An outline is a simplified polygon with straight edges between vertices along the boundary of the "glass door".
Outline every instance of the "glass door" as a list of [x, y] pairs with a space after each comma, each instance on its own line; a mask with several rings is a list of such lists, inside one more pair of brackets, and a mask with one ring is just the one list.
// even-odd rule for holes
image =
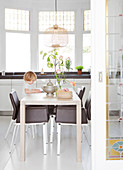
[[118, 169], [119, 170], [123, 168], [123, 0], [91, 0], [92, 20], [92, 170], [114, 170]]
[[109, 160], [123, 160], [123, 1], [119, 0], [115, 1], [116, 0], [107, 0], [106, 13], [106, 27], [107, 25], [106, 34], [106, 59], [107, 57], [106, 64], [106, 94], [106, 145], [106, 159]]

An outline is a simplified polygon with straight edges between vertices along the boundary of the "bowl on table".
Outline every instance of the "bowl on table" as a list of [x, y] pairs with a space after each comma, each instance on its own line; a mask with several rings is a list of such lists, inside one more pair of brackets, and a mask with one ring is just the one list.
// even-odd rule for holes
[[48, 96], [52, 96], [54, 93], [55, 91], [56, 93], [57, 87], [56, 85], [55, 87], [51, 81], [50, 79], [49, 81], [46, 86], [45, 84], [43, 87], [43, 91], [47, 93]]

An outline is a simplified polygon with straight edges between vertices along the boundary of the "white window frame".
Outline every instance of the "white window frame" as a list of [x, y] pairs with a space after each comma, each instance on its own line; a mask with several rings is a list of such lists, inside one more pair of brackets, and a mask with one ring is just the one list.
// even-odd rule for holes
[[[49, 1], [48, 7], [46, 2], [40, 2], [41, 6], [37, 5], [39, 6], [32, 7], [34, 6], [29, 2], [28, 1], [25, 5], [23, 2], [17, 3], [4, 2], [0, 2], [1, 6], [0, 4], [0, 38], [1, 36], [0, 43], [0, 71], [5, 70], [6, 70], [6, 39], [5, 22], [5, 13], [4, 15], [5, 8], [9, 8], [13, 9], [13, 8], [17, 9], [28, 10], [30, 11], [30, 32], [29, 30], [30, 36], [30, 48], [31, 52], [30, 53], [31, 57], [30, 62], [30, 69], [33, 71], [39, 71], [38, 65], [39, 59], [38, 39], [39, 32], [38, 27], [38, 13], [41, 11], [47, 11], [45, 10], [51, 11], [53, 10], [51, 1], [50, 3]], [[62, 11], [74, 11], [75, 13], [75, 66], [82, 64], [82, 33], [83, 21], [82, 12], [84, 9], [78, 4], [77, 6], [76, 2], [72, 4], [70, 9], [69, 4], [70, 3], [66, 2], [65, 1], [66, 5], [65, 7], [63, 2], [62, 5], [63, 6], [59, 9], [57, 10]], [[87, 9], [89, 8], [89, 4], [85, 4], [85, 9]]]
[[[82, 66], [83, 64], [83, 35], [86, 34], [91, 34], [91, 31], [84, 31], [84, 21], [83, 19], [82, 30], [82, 56], [81, 54], [82, 62]], [[82, 10], [82, 16], [84, 19], [84, 11], [87, 10], [91, 10], [89, 9], [86, 9]]]
[[[12, 33], [17, 33], [30, 34], [30, 51], [32, 49], [31, 46], [31, 23], [29, 26], [29, 31], [22, 31], [18, 30], [20, 31], [16, 30], [6, 30], [5, 27], [5, 8], [7, 7], [5, 7], [3, 12], [4, 18], [4, 44], [5, 42], [4, 47], [4, 51], [5, 49], [4, 54], [5, 54], [4, 61], [4, 65], [3, 70], [6, 70], [6, 34], [7, 32]], [[8, 7], [6, 8], [12, 9], [27, 10], [28, 10], [30, 15], [29, 19], [32, 20], [30, 19], [31, 17], [31, 13], [30, 9], [26, 9], [22, 8], [24, 9], [20, 8], [14, 8]], [[30, 68], [31, 70], [32, 56], [32, 51], [30, 54], [31, 59], [30, 57]], [[22, 71], [23, 73], [23, 70]]]
[[[67, 33], [69, 34], [74, 34], [75, 35], [76, 32], [75, 30], [76, 30], [76, 17], [75, 17], [75, 28], [74, 31], [68, 31]], [[39, 27], [38, 27], [38, 34], [40, 35], [40, 34], [44, 34], [44, 31], [39, 31]], [[75, 57], [74, 59], [77, 58], [75, 57], [75, 54], [76, 54], [76, 49], [75, 49], [75, 54], [74, 54], [74, 57]], [[50, 12], [50, 11], [52, 12], [50, 9], [49, 11], [44, 11], [44, 12]], [[71, 11], [75, 13], [75, 16], [76, 16], [76, 14], [75, 11]], [[38, 67], [37, 67], [39, 71], [39, 64], [38, 64]], [[38, 57], [38, 63], [39, 63], [39, 57]], [[40, 11], [38, 12], [38, 15], [39, 15], [39, 12], [42, 12]], [[62, 10], [62, 11], [66, 11], [67, 12], [66, 10]], [[76, 42], [76, 38], [75, 38], [75, 42]], [[38, 18], [38, 21], [39, 21], [39, 18]], [[74, 68], [73, 68], [74, 71]], [[59, 10], [60, 11], [60, 10]], [[70, 11], [70, 10], [69, 10]], [[43, 12], [43, 11], [42, 11]], [[76, 37], [76, 36], [75, 36]], [[40, 56], [41, 57], [41, 56]]]

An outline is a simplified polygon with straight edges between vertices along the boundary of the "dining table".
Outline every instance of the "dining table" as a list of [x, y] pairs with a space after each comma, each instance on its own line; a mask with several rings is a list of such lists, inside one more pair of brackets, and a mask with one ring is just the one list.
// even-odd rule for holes
[[25, 96], [25, 97], [20, 100], [20, 161], [25, 161], [26, 159], [26, 151], [25, 147], [26, 143], [25, 134], [25, 106], [28, 105], [76, 105], [76, 155], [75, 155], [77, 163], [82, 161], [81, 158], [82, 153], [81, 146], [81, 112], [81, 101], [80, 99], [74, 90], [72, 88], [72, 98], [70, 99], [58, 98], [56, 94], [49, 96], [48, 97], [46, 93], [41, 93], [29, 94]]

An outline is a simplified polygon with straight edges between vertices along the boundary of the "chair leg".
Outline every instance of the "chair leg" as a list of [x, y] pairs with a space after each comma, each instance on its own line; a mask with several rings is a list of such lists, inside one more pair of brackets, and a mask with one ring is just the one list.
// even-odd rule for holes
[[29, 132], [28, 131], [29, 126], [30, 125], [26, 124], [26, 126], [25, 130], [26, 128], [25, 133]]
[[35, 125], [34, 124], [35, 134], [37, 134], [37, 126]]
[[14, 145], [16, 145], [16, 142], [17, 138], [20, 125], [16, 125], [17, 127], [17, 129], [15, 135]]
[[54, 142], [53, 141], [53, 137], [54, 129], [54, 118], [53, 114], [50, 118], [51, 121], [50, 124], [51, 122], [50, 127], [50, 143]]
[[43, 143], [44, 151], [44, 155], [46, 155], [46, 148], [47, 150], [46, 146], [47, 148], [46, 141], [46, 134], [47, 136], [46, 131], [46, 123], [44, 123], [43, 126]]
[[90, 122], [88, 127], [89, 137], [89, 145], [91, 148], [91, 124]]
[[57, 155], [60, 155], [60, 146], [61, 132], [61, 124], [59, 123], [57, 123]]
[[34, 125], [31, 125], [32, 129], [32, 133], [33, 139], [35, 138], [34, 129]]
[[6, 133], [5, 138], [6, 139], [9, 133], [12, 126], [14, 122], [15, 121], [11, 120], [8, 128]]
[[82, 132], [81, 143], [83, 142], [83, 138], [85, 133], [84, 130], [83, 125], [82, 127]]
[[11, 154], [13, 143], [14, 145], [14, 141], [16, 130], [17, 126], [16, 123], [14, 129], [12, 139], [10, 147], [10, 152]]
[[[88, 143], [89, 147], [91, 147], [91, 134], [90, 133], [89, 125], [86, 126], [86, 130], [85, 130], [85, 127], [83, 126], [83, 132], [87, 141], [87, 143]], [[86, 131], [86, 132], [85, 131]]]
[[47, 131], [48, 133], [47, 128], [47, 123], [45, 123], [45, 128], [46, 138], [46, 142], [48, 145], [48, 134]]
[[32, 125], [28, 124], [26, 125], [27, 129], [26, 127], [26, 134], [28, 131], [31, 136], [32, 134]]
[[91, 121], [89, 121], [89, 131], [91, 137]]

